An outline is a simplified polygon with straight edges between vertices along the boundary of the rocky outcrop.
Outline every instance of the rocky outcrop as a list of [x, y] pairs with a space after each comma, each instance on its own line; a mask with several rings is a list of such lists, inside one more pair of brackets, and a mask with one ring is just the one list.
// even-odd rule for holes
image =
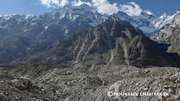
[[36, 84], [34, 84], [29, 80], [31, 79], [23, 78], [18, 78], [20, 79], [15, 79], [10, 81], [9, 84], [13, 87], [17, 88], [17, 89], [25, 91], [25, 90], [28, 91], [33, 92], [35, 94], [39, 92], [40, 90], [41, 92], [41, 88]]

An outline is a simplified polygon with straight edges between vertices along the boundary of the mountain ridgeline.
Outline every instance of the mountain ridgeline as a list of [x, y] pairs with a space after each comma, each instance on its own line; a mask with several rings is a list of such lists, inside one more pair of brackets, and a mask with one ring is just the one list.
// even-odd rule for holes
[[108, 64], [125, 65], [131, 65], [139, 67], [156, 66], [175, 66], [175, 64], [172, 59], [171, 59], [161, 50], [159, 48], [156, 43], [145, 36], [141, 30], [137, 29], [134, 28], [129, 22], [125, 21], [116, 20], [115, 18], [111, 17], [103, 23], [94, 27], [81, 31], [78, 31], [67, 37], [61, 40], [56, 41], [55, 43], [50, 46], [36, 50], [34, 50], [26, 55], [27, 56], [17, 61], [15, 61], [15, 63], [19, 61], [21, 62], [19, 63], [33, 63], [40, 62], [58, 64], [62, 63], [63, 64], [72, 66], [73, 65], [80, 63], [87, 65], [94, 64], [98, 65], [99, 64], [104, 65]]
[[[112, 64], [119, 65], [132, 65], [138, 67], [165, 66], [176, 66], [176, 63], [174, 61], [176, 57], [171, 57], [171, 55], [168, 55], [164, 52], [171, 52], [169, 51], [177, 52], [176, 46], [177, 40], [175, 43], [174, 39], [178, 40], [178, 31], [173, 31], [177, 29], [180, 21], [178, 21], [179, 13], [174, 14], [176, 15], [157, 18], [154, 15], [143, 12], [138, 16], [132, 17], [121, 11], [108, 17], [106, 15], [102, 15], [84, 3], [83, 5], [77, 6], [64, 7], [37, 17], [33, 15], [4, 15], [0, 16], [0, 64], [15, 64], [19, 63], [32, 64], [36, 63], [61, 64], [72, 66], [78, 64], [93, 65], [91, 64], [102, 65]], [[168, 42], [172, 43], [173, 50], [166, 51], [162, 51], [161, 46], [160, 49], [156, 42], [151, 40], [146, 36], [149, 36], [158, 40], [158, 38], [165, 40], [169, 40]]]
[[8, 64], [15, 60], [26, 56], [26, 54], [35, 49], [46, 47], [53, 44], [54, 42], [67, 36], [68, 36], [74, 32], [79, 30], [83, 30], [99, 24], [105, 21], [106, 17], [98, 13], [94, 10], [85, 4], [77, 7], [67, 7], [61, 8], [49, 13], [45, 13], [45, 14], [38, 17], [37, 17], [33, 15], [20, 15], [16, 14], [12, 15], [0, 15], [0, 50], [0, 64]]

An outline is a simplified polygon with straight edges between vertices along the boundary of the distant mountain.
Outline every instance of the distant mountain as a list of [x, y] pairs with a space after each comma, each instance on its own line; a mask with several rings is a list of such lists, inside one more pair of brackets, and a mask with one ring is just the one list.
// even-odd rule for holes
[[131, 23], [135, 28], [140, 28], [138, 29], [144, 30], [142, 31], [146, 34], [149, 34], [155, 31], [156, 29], [153, 24], [152, 21], [153, 21], [157, 18], [153, 15], [152, 14], [148, 14], [145, 12], [144, 11], [139, 14], [141, 15], [135, 16], [130, 16], [125, 13], [121, 11], [119, 11], [119, 12], [112, 15], [113, 16], [122, 20], [125, 20]]
[[[38, 36], [36, 41], [37, 43], [46, 44], [50, 45], [51, 44], [55, 41], [61, 38], [63, 38], [69, 35], [74, 32], [79, 30], [83, 30], [97, 25], [102, 23], [106, 20], [107, 16], [102, 15], [87, 5], [85, 4], [83, 4], [79, 6], [67, 6], [56, 10], [50, 13], [47, 13], [39, 17], [42, 21], [46, 30], [45, 30]], [[50, 40], [45, 40], [48, 38]], [[52, 31], [53, 30], [55, 31]]]
[[180, 11], [177, 11], [174, 15], [170, 16], [166, 14], [164, 14], [160, 17], [154, 21], [155, 26], [158, 28], [159, 28], [161, 29], [157, 32], [157, 36], [156, 39], [161, 40], [163, 40], [167, 38], [172, 35], [174, 30], [179, 26], [180, 28]]
[[50, 13], [46, 13], [43, 15], [39, 17], [43, 20], [45, 26], [48, 26], [52, 24], [59, 24], [64, 27], [67, 27], [70, 22], [73, 23], [75, 22], [79, 24], [84, 23], [86, 23], [91, 26], [95, 26], [103, 22], [104, 22], [107, 17], [108, 16], [104, 16], [99, 13], [95, 10], [89, 6], [85, 4], [83, 4], [79, 6], [66, 6], [62, 8], [58, 9], [57, 9], [54, 11]]
[[153, 39], [161, 40], [168, 37], [172, 34], [171, 29], [170, 31], [168, 27], [167, 29], [167, 25], [171, 27], [175, 27], [173, 26], [178, 25], [180, 24], [180, 11], [177, 11], [175, 15], [170, 16], [165, 13], [161, 16], [158, 18], [157, 19], [154, 15], [150, 14], [147, 14], [147, 13], [143, 11], [140, 15], [136, 16], [130, 16], [123, 12], [119, 11], [118, 13], [113, 14], [113, 16], [122, 20], [125, 20], [129, 22], [135, 27], [140, 29], [143, 30], [144, 33], [148, 36]]
[[163, 15], [156, 19], [154, 23], [157, 28], [161, 28], [165, 25], [168, 24], [175, 25], [180, 24], [180, 11], [178, 11], [173, 15], [171, 16], [165, 13]]
[[49, 63], [53, 63], [57, 64], [62, 63], [68, 65], [72, 65], [80, 63], [87, 64], [87, 65], [92, 64], [125, 64], [132, 65], [140, 67], [155, 66], [175, 66], [173, 61], [163, 52], [158, 48], [157, 44], [145, 36], [144, 36], [142, 31], [134, 28], [131, 24], [125, 21], [119, 21], [112, 17], [110, 17], [110, 18], [100, 25], [81, 31], [76, 32], [71, 35], [65, 39], [59, 40], [52, 45], [46, 48], [35, 50], [29, 53], [26, 57], [19, 60], [18, 59], [19, 62], [28, 63], [35, 63], [40, 62]]
[[[39, 15], [41, 16], [37, 17], [33, 15], [20, 15], [16, 14], [12, 15], [4, 15], [0, 16], [0, 35], [6, 35], [8, 34], [22, 36], [20, 35], [25, 36], [26, 33], [30, 33], [27, 35], [34, 36], [29, 38], [33, 40], [29, 40], [31, 45], [43, 45], [45, 46], [50, 45], [57, 40], [61, 38], [63, 38], [69, 35], [74, 32], [79, 30], [83, 30], [97, 25], [104, 22], [106, 20], [107, 16], [99, 14], [99, 13], [87, 5], [85, 4], [82, 5], [78, 6], [73, 6], [65, 7], [61, 8], [49, 13], [45, 13], [44, 15]], [[43, 28], [38, 28], [39, 30], [38, 29], [35, 33], [30, 31], [32, 29], [31, 27], [41, 23], [41, 27], [43, 26]], [[12, 28], [12, 32], [11, 30]]]

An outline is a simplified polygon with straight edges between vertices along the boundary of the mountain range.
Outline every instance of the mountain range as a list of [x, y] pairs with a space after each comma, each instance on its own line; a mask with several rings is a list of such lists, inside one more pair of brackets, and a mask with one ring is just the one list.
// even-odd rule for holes
[[149, 14], [144, 11], [137, 16], [130, 16], [124, 12], [120, 11], [111, 15], [102, 15], [92, 8], [85, 4], [78, 6], [66, 6], [45, 14], [38, 17], [34, 15], [20, 15], [16, 14], [10, 15], [0, 15], [0, 101], [180, 101], [180, 81], [179, 77], [180, 73], [180, 68], [173, 68], [176, 67], [180, 67], [180, 13], [179, 11], [172, 16], [165, 14], [157, 18], [153, 14]]
[[162, 28], [167, 25], [170, 25], [170, 27], [175, 27], [175, 26], [180, 24], [180, 11], [178, 11], [173, 15], [172, 16], [168, 15], [165, 13], [161, 16], [158, 18], [156, 18], [153, 14], [149, 14], [145, 12], [144, 11], [139, 14], [141, 15], [135, 16], [130, 16], [125, 13], [121, 11], [120, 11], [117, 13], [113, 14], [113, 16], [118, 18], [122, 20], [125, 20], [129, 22], [134, 26], [139, 29], [143, 30], [144, 34], [145, 34], [150, 37], [150, 38], [155, 39], [161, 40], [166, 38], [170, 36], [171, 34], [172, 36], [172, 32], [168, 32], [167, 29]]
[[[167, 53], [180, 53], [178, 45], [179, 45], [179, 35], [180, 13], [179, 11], [175, 14], [171, 16], [164, 14], [157, 19], [154, 15], [143, 12], [138, 16], [131, 16], [121, 11], [109, 16], [100, 14], [97, 11], [85, 4], [78, 6], [68, 6], [61, 8], [55, 10], [55, 11], [41, 15], [37, 17], [33, 15], [20, 15], [16, 14], [12, 15], [1, 15], [0, 18], [0, 62], [1, 64], [18, 63], [39, 63], [37, 62], [60, 64], [70, 65], [70, 66], [81, 63], [84, 64], [120, 64], [133, 65], [138, 67], [155, 66], [175, 66], [175, 62], [179, 61], [177, 56], [168, 55]], [[162, 49], [162, 45], [157, 44], [163, 42], [166, 44], [169, 44], [166, 50]]]

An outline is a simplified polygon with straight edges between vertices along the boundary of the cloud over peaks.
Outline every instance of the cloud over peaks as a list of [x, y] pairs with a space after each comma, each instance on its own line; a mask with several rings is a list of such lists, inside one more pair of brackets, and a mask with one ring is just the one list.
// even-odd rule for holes
[[120, 10], [126, 13], [131, 16], [137, 16], [143, 11], [140, 7], [139, 5], [134, 2], [129, 2], [126, 4], [120, 5]]
[[[126, 4], [120, 4], [119, 7], [116, 3], [112, 3], [112, 4], [107, 0], [91, 0], [88, 2], [81, 0], [39, 0], [41, 3], [42, 4], [48, 7], [48, 8], [52, 7], [56, 8], [58, 7], [62, 7], [66, 5], [70, 5], [69, 4], [73, 6], [79, 6], [84, 3], [95, 9], [97, 9], [98, 12], [102, 14], [106, 14], [110, 15], [114, 13], [117, 13], [119, 10], [124, 12], [131, 16], [137, 16], [143, 11], [140, 7], [140, 5], [139, 5], [134, 2], [129, 2]], [[148, 10], [144, 11], [149, 14], [154, 14]]]
[[41, 5], [42, 4], [48, 7], [48, 8], [52, 7], [56, 8], [57, 7], [62, 7], [70, 3], [72, 6], [78, 6], [84, 3], [90, 6], [95, 8], [95, 10], [96, 8], [98, 12], [102, 14], [108, 14], [110, 15], [114, 13], [118, 12], [119, 9], [116, 3], [110, 4], [108, 0], [91, 0], [90, 2], [86, 2], [79, 0], [72, 0], [74, 1], [66, 0], [38, 0], [41, 1]]
[[38, 0], [41, 1], [41, 4], [45, 5], [49, 8], [50, 7], [54, 7], [55, 8], [57, 6], [62, 7], [69, 3], [69, 1], [67, 0]]
[[118, 8], [116, 3], [111, 4], [106, 0], [92, 0], [93, 5], [96, 9], [97, 7], [98, 12], [104, 14], [104, 13], [107, 14], [111, 15], [112, 14], [118, 12], [119, 8]]
[[71, 2], [72, 6], [79, 6], [83, 4], [84, 3], [91, 7], [91, 3], [89, 2], [84, 2], [80, 0], [75, 0]]

